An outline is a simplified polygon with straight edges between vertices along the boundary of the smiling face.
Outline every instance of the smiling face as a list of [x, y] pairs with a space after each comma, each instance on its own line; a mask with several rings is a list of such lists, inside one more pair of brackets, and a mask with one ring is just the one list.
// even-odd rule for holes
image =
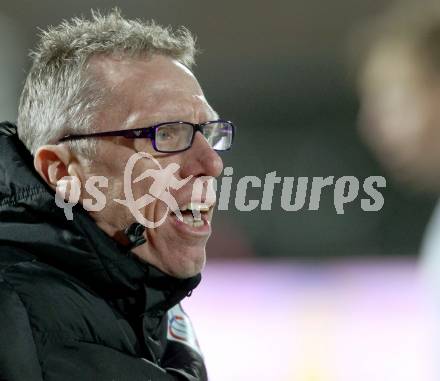
[[[211, 231], [211, 223], [215, 194], [211, 182], [204, 185], [204, 190], [198, 198], [192, 200], [193, 184], [202, 177], [215, 178], [221, 174], [223, 167], [222, 160], [200, 133], [196, 133], [192, 147], [184, 152], [163, 154], [156, 152], [149, 139], [128, 139], [121, 137], [100, 138], [98, 144], [98, 154], [87, 171], [87, 177], [94, 175], [106, 176], [109, 180], [108, 189], [101, 189], [107, 196], [106, 206], [101, 212], [89, 212], [100, 227], [108, 234], [116, 239], [121, 236], [121, 232], [136, 220], [128, 208], [114, 201], [116, 199], [125, 199], [124, 186], [124, 171], [129, 160], [136, 152], [143, 152], [153, 156], [154, 160], [147, 156], [134, 162], [131, 178], [134, 201], [149, 193], [154, 199], [138, 210], [145, 219], [152, 222], [164, 221], [157, 228], [146, 228], [145, 236], [148, 242], [132, 250], [138, 257], [171, 275], [181, 278], [193, 276], [201, 271], [205, 263], [205, 247]], [[172, 58], [156, 55], [149, 58], [120, 58], [97, 56], [91, 60], [89, 68], [110, 90], [106, 93], [103, 107], [97, 117], [96, 132], [139, 128], [170, 121], [183, 121], [198, 123], [218, 119], [217, 115], [208, 104], [196, 79], [190, 70]], [[173, 196], [183, 216], [182, 222], [168, 206], [173, 206], [168, 194]], [[193, 220], [191, 209], [201, 208], [202, 222]]]

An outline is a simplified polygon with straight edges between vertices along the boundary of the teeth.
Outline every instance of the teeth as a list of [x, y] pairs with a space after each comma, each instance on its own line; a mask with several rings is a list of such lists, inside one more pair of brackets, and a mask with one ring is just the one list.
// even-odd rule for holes
[[210, 205], [196, 202], [192, 202], [184, 205], [179, 210], [183, 212], [189, 210], [192, 212], [194, 220], [200, 222], [202, 221], [201, 214], [203, 212], [208, 212], [210, 208]]
[[203, 226], [204, 222], [201, 219], [199, 220], [194, 219], [192, 216], [188, 215], [183, 215], [183, 222], [188, 225], [195, 227], [198, 227]]
[[199, 203], [195, 202], [191, 202], [184, 205], [179, 209], [182, 211], [190, 210], [192, 211], [196, 211], [205, 212], [209, 211], [210, 207], [208, 204]]

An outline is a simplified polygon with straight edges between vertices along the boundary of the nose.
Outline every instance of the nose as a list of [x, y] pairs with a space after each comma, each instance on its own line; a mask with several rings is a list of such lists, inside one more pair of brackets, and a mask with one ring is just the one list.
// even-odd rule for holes
[[216, 151], [211, 147], [206, 139], [200, 132], [196, 132], [192, 147], [186, 151], [183, 152], [184, 156], [182, 162], [180, 170], [180, 174], [183, 179], [191, 175], [195, 177], [202, 176], [207, 176], [218, 177], [221, 173], [223, 169], [223, 161]]

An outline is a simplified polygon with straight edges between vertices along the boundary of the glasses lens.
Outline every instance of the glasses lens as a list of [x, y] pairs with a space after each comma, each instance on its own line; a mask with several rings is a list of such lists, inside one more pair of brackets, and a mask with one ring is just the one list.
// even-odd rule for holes
[[155, 138], [156, 146], [159, 151], [168, 152], [173, 152], [183, 150], [189, 147], [191, 143], [193, 131], [193, 127], [190, 125], [182, 123], [173, 123], [160, 126], [156, 129]]
[[203, 126], [203, 134], [206, 139], [213, 149], [218, 151], [222, 151], [230, 149], [232, 143], [234, 128], [232, 124], [227, 122], [212, 122]]

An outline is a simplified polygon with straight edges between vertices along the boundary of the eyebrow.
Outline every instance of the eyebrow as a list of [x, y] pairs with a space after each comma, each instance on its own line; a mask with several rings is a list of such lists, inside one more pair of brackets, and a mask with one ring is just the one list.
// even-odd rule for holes
[[[168, 114], [168, 116], [162, 115], [158, 115], [157, 117], [149, 119], [148, 120], [141, 123], [135, 123], [141, 127], [131, 127], [130, 129], [142, 128], [162, 123], [177, 121], [183, 121], [192, 123], [187, 119], [189, 118], [173, 117], [172, 115]], [[201, 121], [201, 123], [207, 122], [208, 121], [212, 121], [219, 120], [220, 118], [219, 114], [214, 110], [213, 110], [208, 113], [212, 116], [206, 115], [209, 117], [205, 120]]]

